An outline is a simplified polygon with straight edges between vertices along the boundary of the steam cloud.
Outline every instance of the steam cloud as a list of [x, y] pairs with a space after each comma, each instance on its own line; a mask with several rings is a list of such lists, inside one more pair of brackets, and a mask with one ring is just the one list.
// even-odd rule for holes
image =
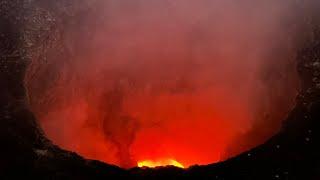
[[279, 129], [281, 122], [293, 103], [298, 84], [296, 76], [294, 59], [299, 29], [299, 18], [293, 3], [289, 1], [269, 0], [260, 1], [250, 0], [182, 0], [173, 1], [165, 0], [107, 0], [102, 2], [92, 3], [89, 8], [78, 16], [62, 25], [57, 43], [43, 53], [48, 62], [44, 65], [35, 60], [30, 66], [26, 80], [30, 96], [30, 103], [49, 138], [64, 148], [75, 151], [86, 157], [96, 159], [126, 167], [134, 167], [139, 160], [173, 157], [185, 165], [210, 163], [225, 159], [263, 142]]

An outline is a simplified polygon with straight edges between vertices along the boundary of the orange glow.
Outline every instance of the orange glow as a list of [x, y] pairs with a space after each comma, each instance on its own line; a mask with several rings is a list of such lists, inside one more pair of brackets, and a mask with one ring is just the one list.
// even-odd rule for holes
[[173, 159], [166, 159], [162, 160], [156, 161], [149, 160], [141, 161], [137, 163], [138, 167], [149, 167], [151, 168], [163, 166], [173, 166], [181, 168], [184, 168], [184, 166], [180, 163], [177, 161]]

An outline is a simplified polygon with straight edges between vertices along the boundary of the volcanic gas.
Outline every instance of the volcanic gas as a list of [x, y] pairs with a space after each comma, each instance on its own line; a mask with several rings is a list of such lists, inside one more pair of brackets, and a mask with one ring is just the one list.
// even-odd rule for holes
[[[89, 4], [89, 8], [80, 9], [79, 16], [73, 16], [64, 21], [59, 19], [47, 42], [41, 45], [29, 67], [26, 78], [26, 84], [30, 98], [30, 104], [46, 134], [52, 141], [61, 147], [78, 153], [87, 158], [96, 159], [123, 167], [171, 165], [185, 167], [196, 164], [207, 164], [224, 160], [262, 143], [276, 132], [293, 103], [298, 85], [295, 69], [295, 38], [289, 32], [290, 23], [296, 20], [288, 6], [288, 1], [268, 0], [257, 1], [201, 0], [168, 1], [130, 0], [119, 1], [107, 0]], [[288, 26], [284, 27], [282, 22], [286, 22]], [[296, 30], [290, 27], [290, 32]]]

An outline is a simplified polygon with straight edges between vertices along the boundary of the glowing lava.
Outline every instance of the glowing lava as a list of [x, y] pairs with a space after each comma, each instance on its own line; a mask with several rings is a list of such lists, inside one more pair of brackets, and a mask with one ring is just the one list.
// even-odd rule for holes
[[174, 167], [184, 168], [184, 166], [182, 164], [175, 160], [171, 159], [166, 159], [164, 160], [155, 161], [149, 160], [141, 161], [137, 163], [138, 165], [138, 167], [149, 167], [151, 168], [163, 166], [176, 166]]

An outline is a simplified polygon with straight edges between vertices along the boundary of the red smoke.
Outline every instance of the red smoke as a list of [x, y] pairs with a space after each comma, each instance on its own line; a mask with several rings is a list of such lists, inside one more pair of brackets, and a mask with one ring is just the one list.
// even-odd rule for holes
[[[292, 33], [297, 31], [291, 24], [292, 17], [290, 4], [273, 1], [258, 2], [252, 1], [214, 1], [208, 0], [190, 1], [151, 1], [147, 0], [125, 1], [108, 0], [100, 4], [94, 4], [78, 18], [60, 27], [63, 35], [58, 37], [58, 42], [43, 53], [49, 63], [44, 65], [35, 60], [30, 66], [26, 80], [30, 95], [30, 103], [46, 133], [53, 142], [66, 149], [74, 151], [88, 158], [96, 159], [126, 167], [134, 167], [138, 161], [172, 159], [181, 163], [185, 166], [213, 163], [224, 159], [260, 144], [278, 130], [282, 120], [293, 103], [297, 85], [295, 74], [294, 53], [295, 44]], [[283, 27], [286, 22], [290, 28]]]

